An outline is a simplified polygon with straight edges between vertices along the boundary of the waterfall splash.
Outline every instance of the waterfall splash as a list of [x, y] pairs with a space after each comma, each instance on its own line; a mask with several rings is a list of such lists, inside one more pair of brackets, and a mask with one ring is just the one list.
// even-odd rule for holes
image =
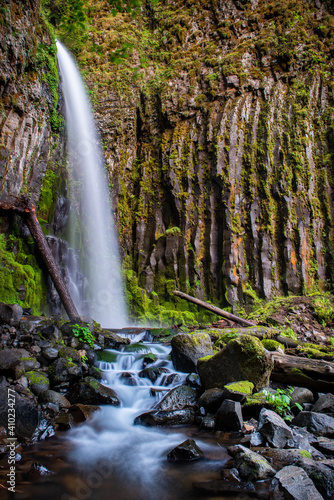
[[77, 301], [76, 306], [81, 314], [90, 315], [104, 327], [124, 327], [127, 323], [127, 318], [119, 260], [118, 243], [111, 210], [106, 173], [98, 136], [95, 126], [90, 106], [80, 74], [72, 57], [61, 43], [57, 40], [57, 55], [61, 78], [62, 90], [65, 102], [65, 110], [67, 126], [70, 173], [70, 199], [85, 234], [81, 236], [74, 226], [70, 228], [71, 238], [70, 245], [80, 252], [85, 267], [84, 272], [89, 281], [88, 294], [89, 310], [85, 310], [82, 300]]

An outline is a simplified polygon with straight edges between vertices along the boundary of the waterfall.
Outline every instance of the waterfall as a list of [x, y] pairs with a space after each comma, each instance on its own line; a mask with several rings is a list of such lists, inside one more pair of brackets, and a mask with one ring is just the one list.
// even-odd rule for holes
[[[70, 199], [72, 207], [76, 212], [76, 217], [69, 217], [73, 224], [70, 228], [71, 239], [70, 244], [79, 254], [84, 273], [87, 277], [89, 283], [88, 292], [89, 296], [83, 300], [77, 300], [76, 306], [81, 314], [90, 315], [104, 327], [124, 327], [127, 323], [127, 316], [119, 260], [118, 243], [111, 208], [106, 170], [98, 136], [95, 126], [90, 105], [81, 76], [72, 57], [61, 43], [57, 40], [57, 54], [61, 80], [62, 91], [65, 103], [65, 112], [67, 125], [70, 184]], [[83, 308], [82, 303], [89, 303], [89, 311]], [[77, 230], [77, 220], [79, 220], [81, 231]]]

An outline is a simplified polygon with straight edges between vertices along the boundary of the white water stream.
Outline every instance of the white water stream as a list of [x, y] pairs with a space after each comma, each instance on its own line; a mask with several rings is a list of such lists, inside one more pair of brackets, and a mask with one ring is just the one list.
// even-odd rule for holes
[[[105, 327], [119, 328], [127, 326], [127, 318], [119, 260], [118, 243], [111, 210], [111, 205], [109, 197], [108, 181], [98, 136], [94, 122], [89, 101], [80, 74], [72, 57], [62, 44], [57, 40], [57, 55], [61, 78], [61, 85], [64, 98], [68, 140], [70, 183], [70, 197], [72, 206], [75, 210], [84, 234], [73, 226], [70, 231], [72, 240], [70, 244], [81, 256], [81, 263], [84, 267], [83, 272], [88, 278], [89, 284], [87, 288], [89, 296], [76, 299], [76, 305], [80, 313], [91, 316]], [[89, 304], [89, 310], [86, 310], [84, 304]]]

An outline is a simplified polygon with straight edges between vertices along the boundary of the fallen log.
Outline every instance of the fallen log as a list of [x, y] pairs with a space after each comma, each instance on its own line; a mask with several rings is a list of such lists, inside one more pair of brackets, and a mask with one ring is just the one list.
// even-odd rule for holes
[[274, 364], [271, 376], [271, 380], [289, 385], [305, 387], [315, 392], [334, 393], [334, 364], [328, 361], [305, 358], [277, 353], [277, 352], [270, 353], [270, 354], [274, 362]]
[[188, 301], [193, 303], [210, 311], [220, 316], [224, 317], [237, 323], [241, 324], [245, 326], [256, 326], [254, 323], [223, 310], [215, 306], [188, 295], [180, 291], [174, 290], [173, 293], [177, 296]]
[[55, 286], [69, 319], [73, 319], [79, 316], [79, 314], [73, 301], [69, 293], [62, 277], [59, 269], [54, 259], [50, 248], [47, 242], [37, 218], [35, 208], [31, 202], [25, 195], [19, 198], [15, 198], [14, 203], [6, 202], [0, 203], [0, 209], [13, 211], [20, 214], [26, 223], [43, 259], [46, 267]]

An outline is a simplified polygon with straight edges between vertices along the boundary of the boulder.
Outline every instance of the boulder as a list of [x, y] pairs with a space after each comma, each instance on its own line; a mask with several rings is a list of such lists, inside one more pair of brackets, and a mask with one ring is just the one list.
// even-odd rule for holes
[[200, 418], [200, 430], [214, 430], [216, 426], [215, 416], [209, 414], [205, 416]]
[[61, 332], [57, 327], [56, 325], [52, 324], [45, 327], [40, 330], [41, 336], [42, 338], [51, 340], [51, 341], [55, 342], [59, 342], [62, 340], [62, 336]]
[[13, 349], [7, 350], [8, 349], [0, 351], [0, 373], [3, 373], [8, 371], [9, 370], [13, 369], [13, 368], [21, 363], [20, 359], [22, 358], [20, 351], [17, 349]]
[[330, 437], [334, 436], [334, 418], [322, 413], [319, 413], [307, 411], [302, 411], [292, 420], [292, 424], [299, 427], [306, 427], [308, 431], [320, 436]]
[[25, 371], [31, 371], [40, 368], [40, 363], [33, 357], [24, 357], [22, 358], [21, 359], [21, 363], [23, 366]]
[[167, 456], [167, 459], [172, 462], [187, 461], [191, 461], [200, 459], [204, 457], [203, 451], [197, 446], [196, 442], [192, 439], [188, 439], [182, 443], [169, 452]]
[[317, 489], [325, 498], [329, 497], [333, 497], [334, 493], [334, 470], [327, 466], [311, 459], [305, 458], [300, 458], [298, 463], [296, 465], [300, 466], [307, 474], [314, 484]]
[[17, 304], [10, 304], [0, 303], [0, 323], [7, 324], [11, 325], [21, 319], [23, 315], [23, 311], [22, 307]]
[[255, 385], [251, 382], [245, 381], [241, 381], [239, 382], [233, 382], [224, 386], [223, 395], [224, 399], [228, 399], [241, 402], [240, 403], [245, 401], [247, 397], [251, 396]]
[[196, 402], [197, 398], [197, 394], [196, 390], [188, 386], [184, 385], [180, 385], [171, 389], [154, 407], [155, 410], [174, 410], [181, 409], [188, 406], [193, 406]]
[[51, 403], [56, 405], [61, 408], [67, 408], [71, 406], [71, 404], [66, 397], [62, 394], [58, 392], [51, 390], [46, 390], [39, 395], [39, 401], [42, 403]]
[[334, 395], [330, 393], [326, 394], [321, 395], [312, 408], [312, 412], [320, 413], [324, 413], [330, 416], [334, 417]]
[[313, 444], [315, 448], [326, 455], [334, 456], [334, 440], [329, 438], [323, 437], [320, 436]]
[[235, 466], [239, 472], [241, 478], [247, 481], [255, 481], [267, 479], [274, 476], [276, 474], [276, 470], [272, 467], [266, 459], [260, 455], [252, 451], [250, 451], [241, 454], [237, 457]]
[[104, 405], [106, 404], [116, 406], [120, 406], [120, 401], [117, 396], [115, 392], [110, 388], [105, 386], [92, 377], [86, 377], [86, 378], [76, 383], [70, 393], [68, 398], [72, 404], [77, 403], [92, 405]]
[[201, 383], [199, 375], [196, 373], [189, 373], [186, 378], [186, 379], [185, 383], [190, 386], [196, 389], [200, 389], [201, 387]]
[[280, 470], [273, 479], [271, 488], [272, 498], [288, 498], [291, 500], [323, 500], [322, 495], [317, 490], [312, 481], [301, 467], [293, 466], [287, 466]]
[[[31, 439], [39, 425], [41, 414], [29, 400], [20, 396], [16, 391], [11, 391], [10, 394], [15, 400], [15, 428], [13, 436], [8, 431], [8, 437], [17, 437], [20, 440]], [[0, 425], [7, 429], [8, 429], [8, 387], [1, 383], [0, 388]]]
[[68, 410], [68, 411], [72, 416], [75, 424], [78, 424], [92, 419], [95, 413], [101, 410], [102, 409], [98, 406], [94, 405], [89, 405], [79, 403], [72, 405]]
[[47, 391], [50, 387], [50, 382], [48, 378], [43, 372], [34, 371], [30, 371], [26, 373], [27, 380], [28, 378], [30, 388], [33, 393], [37, 395], [41, 394], [45, 391]]
[[155, 426], [159, 426], [182, 425], [186, 424], [190, 425], [194, 423], [195, 419], [195, 412], [193, 408], [183, 408], [185, 409], [171, 410], [155, 410], [148, 412], [143, 413], [135, 418], [134, 423], [136, 425]]
[[222, 388], [228, 383], [246, 380], [253, 383], [256, 391], [268, 385], [270, 376], [273, 366], [273, 361], [260, 342], [257, 338], [250, 335], [243, 335], [231, 341], [220, 351], [213, 356], [208, 358], [199, 359], [197, 365], [197, 370], [200, 376], [203, 387], [207, 389], [215, 387]]
[[52, 363], [54, 361], [58, 358], [58, 354], [59, 350], [55, 348], [51, 347], [47, 347], [43, 349], [42, 354], [43, 358], [45, 359], [47, 363], [46, 364]]
[[98, 333], [104, 338], [104, 348], [107, 349], [114, 349], [119, 350], [122, 346], [126, 346], [127, 345], [131, 342], [129, 338], [124, 338], [120, 336], [113, 332], [106, 330], [102, 331]]
[[283, 449], [264, 447], [257, 448], [257, 452], [267, 459], [276, 470], [277, 471], [281, 469], [286, 466], [295, 465], [299, 462], [298, 461], [306, 456], [310, 457], [310, 453], [305, 450], [295, 449]]
[[36, 462], [31, 465], [28, 475], [28, 477], [29, 481], [34, 482], [35, 482], [42, 478], [53, 476], [55, 475], [55, 473], [51, 471], [41, 464]]
[[221, 405], [216, 415], [216, 424], [218, 428], [231, 431], [240, 431], [243, 426], [243, 420], [241, 408], [241, 404], [238, 402], [225, 399]]
[[173, 364], [176, 370], [187, 373], [196, 372], [196, 368], [198, 359], [209, 355], [213, 355], [212, 343], [209, 335], [205, 333], [196, 333], [194, 334], [179, 334], [173, 337], [171, 343], [172, 349], [171, 356]]
[[204, 407], [206, 411], [212, 413], [216, 413], [219, 408], [221, 405], [224, 399], [223, 393], [223, 389], [215, 388], [214, 388], [206, 390], [199, 399], [198, 403], [200, 407]]
[[293, 434], [290, 428], [278, 414], [271, 410], [266, 409], [262, 409], [260, 413], [259, 419], [258, 430], [268, 443], [272, 446], [276, 448], [282, 448], [287, 444], [288, 440], [292, 438]]
[[140, 371], [138, 375], [142, 378], [148, 378], [153, 383], [163, 374], [169, 374], [170, 372], [168, 369], [163, 367], [149, 366]]
[[291, 398], [291, 406], [296, 403], [302, 405], [306, 403], [312, 403], [314, 400], [313, 392], [306, 388], [300, 387], [296, 387], [293, 391], [290, 396]]
[[63, 382], [71, 382], [76, 380], [82, 376], [82, 369], [78, 365], [71, 361], [65, 358], [59, 358], [50, 365], [48, 369], [48, 373], [50, 380], [53, 385], [57, 385]]

